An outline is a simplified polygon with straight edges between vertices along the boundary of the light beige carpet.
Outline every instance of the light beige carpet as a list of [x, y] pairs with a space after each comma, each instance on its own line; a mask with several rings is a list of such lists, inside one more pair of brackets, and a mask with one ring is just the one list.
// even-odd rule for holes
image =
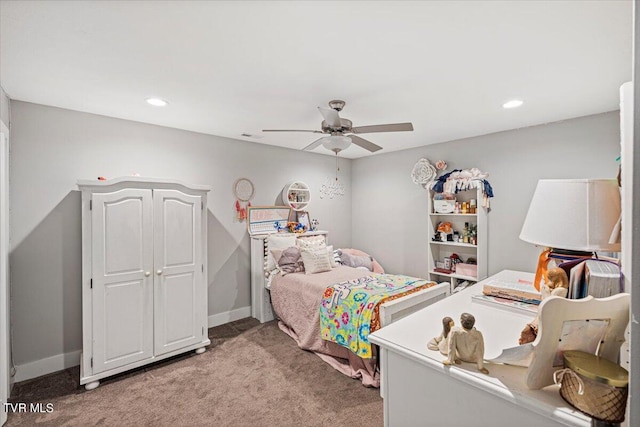
[[7, 426], [61, 425], [80, 426], [353, 426], [361, 425], [383, 426], [382, 400], [377, 389], [368, 388], [336, 371], [313, 354], [299, 349], [293, 340], [280, 331], [275, 322], [259, 325], [254, 319], [247, 319], [208, 330], [213, 345], [202, 355], [191, 354], [103, 381], [99, 388], [88, 392], [78, 385], [79, 368], [74, 368], [15, 385], [11, 402], [31, 402], [53, 403], [54, 410], [50, 413], [14, 413], [9, 415]]

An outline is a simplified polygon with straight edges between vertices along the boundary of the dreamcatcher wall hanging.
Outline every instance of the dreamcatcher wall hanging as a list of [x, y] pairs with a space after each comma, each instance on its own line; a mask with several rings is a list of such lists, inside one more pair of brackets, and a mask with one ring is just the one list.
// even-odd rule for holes
[[240, 178], [235, 181], [233, 188], [234, 194], [236, 198], [235, 207], [238, 221], [242, 222], [247, 219], [247, 210], [251, 205], [250, 201], [254, 194], [254, 186], [251, 180], [244, 178]]

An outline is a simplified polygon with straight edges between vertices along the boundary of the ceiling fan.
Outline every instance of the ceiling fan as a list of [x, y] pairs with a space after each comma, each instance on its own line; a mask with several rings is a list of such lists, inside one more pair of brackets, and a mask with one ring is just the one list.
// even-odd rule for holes
[[383, 148], [367, 140], [356, 135], [360, 134], [382, 132], [413, 131], [413, 127], [412, 123], [401, 123], [353, 127], [351, 120], [339, 117], [339, 113], [345, 105], [345, 101], [339, 100], [333, 100], [328, 103], [330, 108], [322, 107], [317, 107], [324, 119], [321, 124], [321, 130], [297, 130], [289, 129], [263, 130], [263, 132], [305, 132], [320, 133], [328, 135], [316, 140], [302, 150], [312, 150], [321, 145], [337, 154], [348, 147], [352, 143], [357, 145], [371, 152], [375, 152]]

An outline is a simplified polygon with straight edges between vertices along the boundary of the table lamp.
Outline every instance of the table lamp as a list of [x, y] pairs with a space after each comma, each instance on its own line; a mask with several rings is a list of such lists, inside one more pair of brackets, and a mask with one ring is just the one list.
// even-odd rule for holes
[[[616, 180], [612, 179], [546, 179], [539, 180], [519, 237], [524, 241], [547, 248], [541, 256], [540, 263], [545, 255], [551, 253], [590, 256], [597, 256], [596, 251], [619, 252], [621, 247], [620, 241], [611, 243], [612, 232], [619, 220], [621, 211], [621, 202], [620, 193]], [[538, 271], [534, 284], [536, 289], [540, 289], [540, 279]]]

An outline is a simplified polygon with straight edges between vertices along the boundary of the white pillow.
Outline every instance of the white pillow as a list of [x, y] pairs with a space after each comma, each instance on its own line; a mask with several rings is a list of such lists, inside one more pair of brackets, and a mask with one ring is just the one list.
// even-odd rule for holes
[[305, 274], [311, 274], [323, 272], [331, 270], [331, 266], [329, 257], [329, 253], [327, 252], [326, 248], [322, 248], [314, 250], [301, 250], [301, 254], [304, 265], [305, 270]]
[[271, 253], [271, 250], [276, 249], [285, 249], [292, 246], [296, 246], [296, 236], [287, 234], [279, 235], [281, 234], [272, 234], [267, 237], [267, 248], [265, 256], [265, 272], [267, 273], [277, 268], [277, 265], [273, 256]]
[[308, 249], [311, 250], [318, 249], [326, 247], [326, 242], [324, 236], [319, 235], [317, 236], [301, 237], [296, 240], [296, 245], [302, 250]]

